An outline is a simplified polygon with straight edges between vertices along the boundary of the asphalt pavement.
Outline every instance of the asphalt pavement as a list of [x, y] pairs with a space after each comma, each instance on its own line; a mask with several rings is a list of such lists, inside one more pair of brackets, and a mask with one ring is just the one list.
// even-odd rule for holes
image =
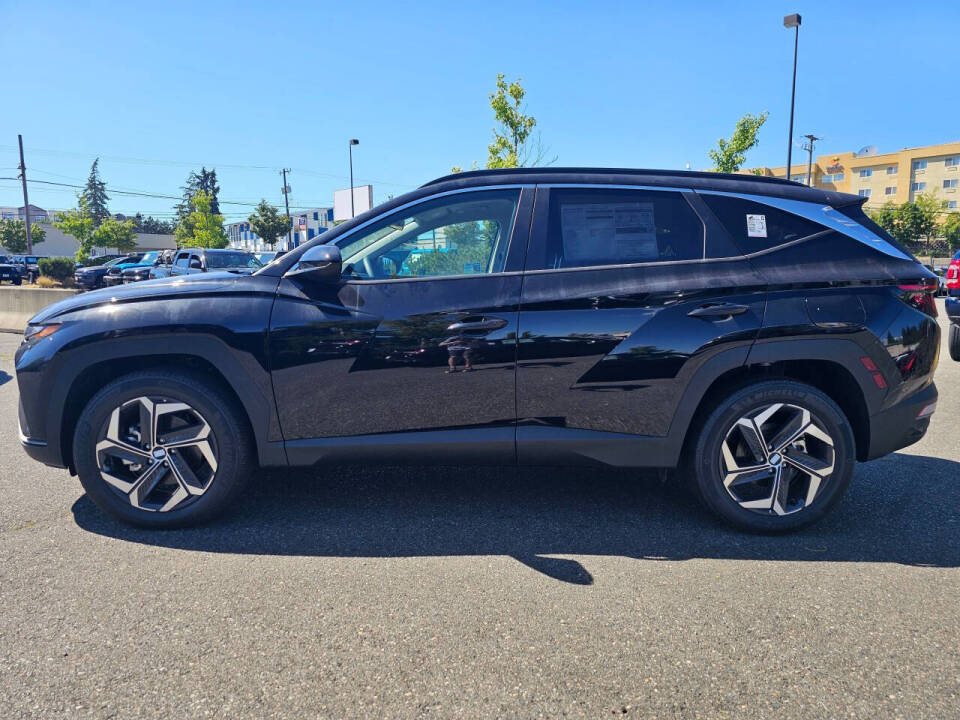
[[941, 404], [923, 441], [887, 458], [858, 466], [852, 488], [838, 509], [817, 526], [783, 538], [748, 535], [723, 527], [676, 487], [661, 485], [654, 476], [596, 470], [437, 468], [344, 468], [320, 472], [264, 472], [235, 512], [217, 524], [193, 530], [154, 532], [125, 528], [98, 512], [69, 474], [32, 463], [18, 446], [13, 356], [20, 337], [0, 333], [0, 614], [0, 716], [7, 718], [303, 717], [410, 717], [945, 718], [960, 718], [960, 446], [956, 424], [960, 407], [960, 366], [943, 352], [936, 376]]

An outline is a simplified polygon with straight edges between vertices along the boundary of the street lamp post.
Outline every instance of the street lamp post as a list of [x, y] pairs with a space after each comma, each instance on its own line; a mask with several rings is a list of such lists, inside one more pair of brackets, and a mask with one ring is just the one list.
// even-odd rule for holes
[[359, 139], [350, 139], [349, 144], [350, 170], [350, 188], [351, 210], [351, 218], [355, 217], [354, 194], [353, 166], [352, 161], [352, 147], [359, 144]]
[[788, 152], [786, 174], [786, 179], [789, 180], [791, 175], [792, 155], [792, 139], [794, 119], [795, 92], [796, 84], [797, 54], [798, 46], [799, 28], [801, 24], [801, 18], [800, 14], [795, 13], [784, 17], [783, 22], [784, 27], [789, 28], [795, 28], [795, 42], [793, 66], [793, 74], [789, 125]]

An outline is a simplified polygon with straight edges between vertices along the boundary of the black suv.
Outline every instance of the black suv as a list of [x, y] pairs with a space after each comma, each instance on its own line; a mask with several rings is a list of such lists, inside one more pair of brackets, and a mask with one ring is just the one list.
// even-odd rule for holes
[[937, 402], [933, 377], [940, 341], [934, 300], [937, 278], [862, 213], [862, 198], [754, 176], [634, 170], [532, 169], [468, 172], [434, 181], [331, 230], [251, 275], [200, 273], [80, 295], [51, 306], [31, 320], [16, 358], [22, 443], [32, 458], [76, 472], [92, 500], [118, 519], [154, 527], [192, 523], [209, 517], [229, 504], [254, 466], [316, 466], [340, 462], [559, 465], [677, 468], [708, 506], [729, 522], [752, 530], [787, 530], [815, 521], [837, 504], [850, 482], [855, 462], [883, 456], [923, 437]]

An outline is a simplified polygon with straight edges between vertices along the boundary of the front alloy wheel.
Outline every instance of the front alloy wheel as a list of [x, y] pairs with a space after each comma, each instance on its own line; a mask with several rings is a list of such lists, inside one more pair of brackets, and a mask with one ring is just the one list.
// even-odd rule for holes
[[719, 461], [724, 487], [731, 498], [743, 508], [762, 514], [786, 515], [800, 511], [814, 503], [822, 484], [833, 474], [835, 460], [834, 441], [824, 429], [817, 425], [808, 409], [788, 403], [774, 403], [738, 419], [722, 441]]
[[117, 493], [137, 509], [154, 512], [166, 512], [183, 507], [194, 501], [211, 487], [218, 469], [217, 444], [210, 425], [196, 409], [185, 403], [156, 396], [140, 396], [115, 407], [101, 430], [96, 447], [97, 463], [101, 478]]

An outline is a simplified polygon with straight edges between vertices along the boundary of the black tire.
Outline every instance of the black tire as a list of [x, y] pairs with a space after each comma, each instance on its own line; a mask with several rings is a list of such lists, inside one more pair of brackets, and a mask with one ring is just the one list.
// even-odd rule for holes
[[[256, 460], [250, 431], [237, 402], [200, 374], [188, 371], [159, 369], [132, 373], [119, 378], [103, 388], [91, 399], [79, 417], [74, 433], [73, 450], [75, 468], [86, 493], [97, 506], [115, 518], [130, 524], [153, 528], [183, 527], [208, 521], [228, 508], [241, 491]], [[126, 496], [103, 479], [99, 468], [96, 447], [114, 409], [141, 396], [159, 397], [186, 404], [196, 411], [209, 426], [216, 444], [212, 446], [218, 464], [205, 491], [168, 511], [159, 512], [135, 508]]]
[[955, 361], [960, 361], [960, 328], [955, 324], [951, 323], [948, 336], [948, 348], [951, 359]]
[[[688, 471], [693, 476], [689, 478], [705, 505], [725, 521], [739, 528], [757, 532], [783, 532], [797, 529], [820, 520], [839, 502], [851, 482], [855, 463], [855, 442], [849, 422], [837, 404], [822, 392], [811, 386], [791, 380], [771, 380], [756, 383], [739, 389], [717, 404], [700, 427], [692, 457], [688, 458]], [[778, 403], [783, 403], [809, 411], [819, 429], [826, 432], [832, 440], [833, 472], [821, 482], [814, 498], [809, 504], [789, 514], [779, 515], [770, 510], [744, 508], [732, 497], [723, 484], [722, 447], [727, 435], [740, 419]]]

